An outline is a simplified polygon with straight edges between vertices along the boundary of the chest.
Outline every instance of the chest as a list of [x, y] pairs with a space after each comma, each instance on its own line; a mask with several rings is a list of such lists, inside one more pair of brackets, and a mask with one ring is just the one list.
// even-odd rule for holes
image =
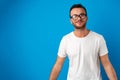
[[98, 56], [99, 48], [99, 42], [96, 40], [92, 39], [88, 39], [86, 40], [72, 40], [68, 41], [66, 50], [68, 55], [68, 57], [77, 57], [82, 56], [87, 57], [85, 56], [90, 57], [92, 57], [90, 56], [94, 57]]

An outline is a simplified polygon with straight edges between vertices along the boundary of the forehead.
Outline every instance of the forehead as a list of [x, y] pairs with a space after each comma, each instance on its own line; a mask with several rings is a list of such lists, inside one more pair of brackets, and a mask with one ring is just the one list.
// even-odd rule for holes
[[82, 8], [73, 8], [70, 13], [71, 15], [76, 14], [85, 13], [85, 10]]

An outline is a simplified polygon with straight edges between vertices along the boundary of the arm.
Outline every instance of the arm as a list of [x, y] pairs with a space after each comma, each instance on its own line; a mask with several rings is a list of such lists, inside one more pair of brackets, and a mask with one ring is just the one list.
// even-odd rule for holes
[[112, 65], [109, 60], [108, 55], [107, 53], [106, 55], [102, 56], [100, 56], [100, 59], [103, 66], [107, 75], [109, 79], [110, 80], [117, 80], [117, 77], [114, 69]]
[[62, 58], [58, 56], [58, 57], [54, 66], [50, 75], [50, 76], [49, 80], [56, 80], [58, 76], [64, 62], [65, 58]]

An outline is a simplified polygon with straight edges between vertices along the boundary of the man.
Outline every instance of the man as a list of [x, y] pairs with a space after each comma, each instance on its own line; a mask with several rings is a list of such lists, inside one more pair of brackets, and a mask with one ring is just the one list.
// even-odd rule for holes
[[88, 19], [87, 14], [86, 8], [83, 5], [79, 4], [74, 4], [70, 9], [70, 20], [74, 27], [74, 31], [64, 36], [62, 39], [59, 47], [58, 56], [55, 64], [50, 75], [50, 80], [56, 80], [58, 76], [63, 64], [66, 57], [67, 55], [69, 59], [69, 69], [68, 73], [67, 80], [102, 80], [101, 76], [100, 67], [100, 62], [101, 62], [109, 79], [110, 80], [117, 80], [116, 74], [112, 66], [112, 65], [109, 60], [108, 56], [107, 52], [108, 53], [107, 47], [104, 39], [103, 36], [97, 33], [87, 29], [86, 27], [86, 23]]

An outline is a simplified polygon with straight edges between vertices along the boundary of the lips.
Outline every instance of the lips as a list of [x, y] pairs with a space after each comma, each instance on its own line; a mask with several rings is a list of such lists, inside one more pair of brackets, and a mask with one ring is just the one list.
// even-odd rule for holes
[[80, 25], [82, 24], [82, 21], [77, 21], [76, 23]]

